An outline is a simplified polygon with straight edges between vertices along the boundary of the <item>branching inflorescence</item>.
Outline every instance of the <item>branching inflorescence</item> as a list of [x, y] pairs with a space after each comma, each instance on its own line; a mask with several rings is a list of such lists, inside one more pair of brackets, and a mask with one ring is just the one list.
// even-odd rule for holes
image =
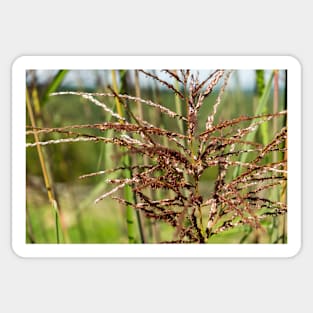
[[[137, 161], [129, 169], [132, 177], [105, 180], [106, 184], [112, 184], [114, 187], [94, 200], [98, 202], [110, 196], [120, 202], [144, 213], [147, 218], [162, 221], [175, 228], [173, 242], [184, 243], [205, 243], [211, 236], [240, 225], [247, 225], [253, 229], [262, 228], [261, 221], [267, 217], [287, 214], [287, 204], [271, 196], [272, 188], [286, 184], [287, 176], [285, 155], [286, 151], [287, 128], [283, 127], [266, 143], [247, 140], [248, 134], [257, 131], [260, 125], [286, 115], [286, 111], [254, 116], [244, 116], [217, 121], [217, 113], [232, 71], [222, 70], [213, 71], [205, 80], [200, 81], [198, 76], [189, 70], [171, 71], [163, 71], [179, 84], [175, 85], [163, 80], [154, 73], [140, 69], [141, 74], [159, 83], [179, 97], [184, 108], [184, 115], [179, 114], [166, 106], [151, 100], [126, 94], [105, 93], [59, 92], [51, 96], [68, 95], [77, 95], [102, 108], [116, 120], [115, 122], [70, 126], [58, 128], [27, 128], [27, 135], [57, 133], [67, 137], [26, 144], [28, 147], [66, 142], [89, 141], [110, 143], [120, 147], [126, 147], [123, 152], [127, 151]], [[157, 110], [172, 120], [178, 131], [178, 123], [183, 123], [185, 132], [173, 131], [140, 118], [129, 103], [140, 103], [150, 109]], [[122, 117], [105, 103], [105, 99], [118, 98], [128, 111], [129, 119]], [[217, 88], [218, 92], [213, 106], [204, 111], [209, 112], [204, 123], [199, 123], [202, 107], [208, 105], [207, 100]], [[118, 192], [127, 185], [131, 187], [136, 201], [131, 202], [123, 198]], [[98, 172], [82, 175], [81, 179], [97, 175], [105, 175], [111, 172], [122, 172], [126, 167], [118, 166], [114, 169], [108, 169]], [[213, 186], [206, 188], [207, 181], [202, 180], [202, 176], [209, 171], [213, 171], [215, 176]], [[88, 134], [87, 129], [95, 129], [101, 132], [101, 136]], [[274, 161], [270, 156], [274, 153], [281, 154], [282, 158]], [[110, 138], [105, 135], [108, 130], [114, 131]], [[239, 168], [238, 174], [234, 176], [234, 168]]]

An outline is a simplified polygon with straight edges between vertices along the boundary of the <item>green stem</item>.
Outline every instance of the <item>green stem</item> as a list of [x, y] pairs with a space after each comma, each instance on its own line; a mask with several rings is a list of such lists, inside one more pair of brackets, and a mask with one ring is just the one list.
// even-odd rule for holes
[[[136, 243], [136, 226], [134, 216], [134, 208], [130, 205], [126, 205], [126, 216], [128, 239], [129, 243]], [[126, 153], [123, 157], [122, 161], [124, 165], [127, 169], [124, 170], [125, 178], [131, 178], [132, 174], [130, 169], [131, 165], [131, 157]], [[124, 192], [125, 200], [129, 203], [135, 203], [135, 196], [132, 190], [131, 186], [127, 185], [124, 188]], [[121, 88], [118, 88], [117, 78], [115, 70], [111, 70], [112, 77], [112, 81], [113, 89], [116, 94], [120, 93]], [[118, 97], [115, 97], [116, 106], [119, 115], [123, 117], [126, 115], [123, 109], [122, 103], [120, 101]], [[141, 236], [141, 240], [143, 243], [143, 233], [140, 216], [137, 213], [137, 218], [138, 222], [139, 232]], [[121, 70], [120, 74], [124, 75], [127, 73]], [[122, 119], [119, 123], [123, 123]]]
[[[60, 236], [59, 223], [58, 208], [53, 191], [49, 175], [47, 169], [44, 154], [40, 145], [37, 145], [37, 151], [41, 167], [45, 185], [47, 192], [49, 200], [55, 211], [56, 236], [56, 239], [57, 243], [60, 243]], [[26, 103], [29, 117], [33, 128], [36, 128], [36, 124], [35, 117], [32, 107], [30, 97], [28, 92], [26, 89]], [[35, 142], [40, 142], [39, 137], [37, 133], [35, 132], [34, 134]], [[35, 98], [38, 100], [36, 96]]]

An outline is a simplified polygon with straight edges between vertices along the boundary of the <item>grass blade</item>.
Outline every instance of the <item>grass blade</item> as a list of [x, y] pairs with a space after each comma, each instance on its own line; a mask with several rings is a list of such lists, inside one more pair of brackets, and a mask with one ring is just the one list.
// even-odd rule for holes
[[[43, 176], [45, 185], [48, 195], [49, 200], [55, 212], [55, 216], [56, 236], [56, 242], [60, 244], [60, 232], [59, 223], [60, 223], [59, 219], [59, 215], [57, 203], [53, 194], [53, 193], [50, 180], [47, 169], [44, 155], [41, 146], [37, 144], [37, 150], [38, 155]], [[35, 117], [33, 111], [29, 94], [27, 90], [26, 91], [26, 103], [28, 112], [32, 127], [36, 127]], [[39, 142], [39, 138], [37, 133], [35, 131], [34, 136], [36, 144], [37, 143]]]
[[54, 77], [52, 81], [49, 85], [42, 97], [42, 101], [41, 102], [43, 106], [47, 101], [51, 93], [55, 92], [62, 82], [65, 76], [68, 72], [68, 70], [59, 70], [57, 74]]
[[[267, 105], [270, 94], [271, 89], [274, 75], [274, 71], [272, 71], [272, 72], [267, 83], [265, 87], [263, 89], [263, 80], [262, 82], [260, 71], [257, 75], [257, 83], [259, 92], [259, 97], [258, 106], [255, 115], [259, 115], [267, 113]], [[263, 145], [264, 143], [265, 145], [268, 141], [268, 127], [267, 123], [262, 123], [259, 128], [261, 135]], [[246, 138], [246, 141], [251, 142], [255, 141], [256, 133], [257, 135], [257, 130], [254, 131], [249, 133]], [[233, 177], [233, 178], [237, 177], [240, 173], [241, 171], [241, 167], [239, 166], [234, 170]], [[239, 161], [245, 163], [248, 155], [247, 153], [242, 153]]]

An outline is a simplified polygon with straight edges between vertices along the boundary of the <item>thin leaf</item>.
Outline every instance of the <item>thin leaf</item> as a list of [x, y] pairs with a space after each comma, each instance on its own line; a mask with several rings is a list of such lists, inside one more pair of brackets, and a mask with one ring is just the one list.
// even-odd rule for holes
[[55, 92], [59, 86], [60, 86], [63, 81], [65, 76], [68, 72], [68, 70], [59, 70], [57, 74], [56, 74], [43, 95], [42, 100], [42, 105], [44, 105], [47, 101], [51, 93]]

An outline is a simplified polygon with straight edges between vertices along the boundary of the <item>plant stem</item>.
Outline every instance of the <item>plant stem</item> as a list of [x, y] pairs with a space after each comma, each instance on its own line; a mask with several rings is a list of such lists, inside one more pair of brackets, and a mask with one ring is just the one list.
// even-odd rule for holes
[[[135, 70], [134, 73], [135, 90], [135, 94], [137, 98], [141, 98], [141, 94], [138, 70]], [[142, 212], [137, 211], [139, 216], [139, 221], [145, 221], [147, 224], [148, 228], [150, 228], [150, 233], [152, 233], [152, 229], [153, 227], [155, 232], [156, 225], [151, 223], [152, 222], [148, 219], [144, 219], [146, 218], [140, 213]], [[144, 120], [144, 113], [142, 104], [140, 101], [136, 101], [137, 105], [137, 109], [140, 120]], [[147, 242], [146, 238], [147, 236], [143, 229], [143, 227], [140, 227], [142, 242]], [[142, 156], [144, 165], [148, 165], [149, 164], [148, 157], [145, 155]], [[150, 197], [152, 198], [152, 189], [148, 191]]]
[[27, 204], [26, 205], [26, 216], [27, 218], [26, 233], [28, 237], [30, 242], [32, 243], [36, 243], [35, 235], [34, 234], [33, 227], [29, 211]]
[[[134, 217], [134, 210], [131, 205], [126, 205], [126, 218], [128, 235], [128, 239], [129, 243], [136, 243], [136, 227]], [[132, 174], [130, 169], [131, 165], [131, 157], [127, 154], [125, 154], [122, 161], [127, 169], [124, 170], [125, 178], [131, 178]], [[125, 185], [124, 190], [125, 200], [130, 203], [134, 203], [136, 201], [135, 196], [130, 185]], [[111, 70], [112, 78], [113, 91], [117, 94], [121, 93], [119, 91], [116, 74], [115, 70]], [[122, 105], [118, 97], [115, 97], [117, 111], [120, 116], [125, 117], [126, 115], [124, 112]], [[144, 238], [143, 233], [141, 219], [137, 211], [137, 218], [140, 236], [141, 236], [141, 242], [144, 242]], [[123, 123], [122, 119], [119, 123]], [[125, 74], [125, 72], [121, 74]]]
[[[59, 216], [58, 206], [53, 193], [51, 185], [46, 166], [44, 156], [41, 145], [37, 145], [37, 151], [42, 171], [45, 185], [50, 203], [54, 209], [55, 213], [56, 236], [56, 238], [57, 243], [60, 243]], [[29, 94], [27, 89], [26, 91], [26, 100], [27, 108], [32, 127], [35, 129], [36, 128], [36, 124], [34, 115]], [[39, 142], [40, 141], [37, 133], [35, 131], [34, 134], [35, 142]]]
[[[180, 97], [176, 94], [175, 95], [175, 102], [176, 112], [181, 116], [183, 116], [182, 105]], [[176, 122], [178, 122], [178, 127], [181, 133], [183, 134], [185, 133], [184, 124], [182, 120], [180, 119]], [[179, 90], [179, 83], [176, 79], [174, 82], [174, 85], [175, 89]], [[177, 70], [173, 70], [173, 71], [177, 76]]]

